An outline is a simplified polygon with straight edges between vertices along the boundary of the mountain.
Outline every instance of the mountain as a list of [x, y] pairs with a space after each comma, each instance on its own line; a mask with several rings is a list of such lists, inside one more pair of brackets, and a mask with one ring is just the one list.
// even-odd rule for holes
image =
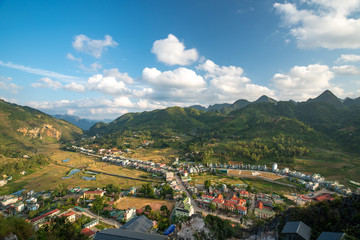
[[97, 120], [94, 120], [81, 118], [79, 117], [66, 114], [57, 114], [52, 116], [55, 118], [60, 119], [67, 121], [80, 128], [83, 130], [87, 130], [92, 126], [97, 123], [101, 121]]
[[308, 103], [313, 102], [321, 102], [325, 103], [338, 107], [342, 107], [344, 106], [340, 99], [335, 96], [331, 91], [327, 90], [320, 95], [314, 99], [310, 99], [307, 101]]
[[232, 104], [224, 103], [223, 104], [219, 104], [209, 105], [209, 108], [208, 106], [207, 111], [220, 111], [225, 107], [227, 107], [231, 105]]
[[264, 95], [262, 96], [253, 103], [265, 103], [263, 102], [268, 103], [276, 103], [277, 101], [273, 99], [268, 97], [269, 96]]
[[202, 111], [207, 111], [208, 109], [207, 108], [200, 105], [193, 105], [186, 108], [190, 108]]
[[32, 149], [45, 144], [64, 141], [69, 141], [82, 134], [82, 130], [75, 126], [63, 120], [56, 119], [42, 112], [35, 109], [6, 102], [7, 101], [0, 100], [0, 140], [1, 150], [4, 151], [7, 149]]
[[266, 96], [261, 97], [253, 103], [243, 100], [239, 100], [215, 112], [210, 111], [206, 112], [190, 108], [173, 107], [165, 109], [139, 113], [128, 113], [108, 124], [101, 123], [95, 125], [89, 130], [89, 134], [109, 134], [116, 137], [126, 130], [138, 131], [147, 130], [154, 134], [161, 132], [167, 132], [171, 135], [185, 135], [195, 137], [200, 137], [205, 141], [213, 138], [220, 139], [239, 139], [248, 140], [260, 138], [270, 140], [280, 134], [303, 141], [305, 145], [329, 148], [340, 145], [349, 150], [360, 151], [358, 147], [360, 143], [360, 105], [345, 106], [338, 98], [329, 91], [325, 91], [317, 98], [296, 104], [292, 101], [276, 101]]

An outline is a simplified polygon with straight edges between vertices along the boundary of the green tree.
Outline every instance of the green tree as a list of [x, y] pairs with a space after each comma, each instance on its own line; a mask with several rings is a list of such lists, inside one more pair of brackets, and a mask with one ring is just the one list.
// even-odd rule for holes
[[145, 211], [148, 212], [150, 212], [152, 209], [150, 205], [146, 205], [145, 207]]

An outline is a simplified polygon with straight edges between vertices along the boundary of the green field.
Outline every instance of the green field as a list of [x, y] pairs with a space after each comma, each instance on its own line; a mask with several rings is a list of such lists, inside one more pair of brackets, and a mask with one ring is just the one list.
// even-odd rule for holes
[[[95, 170], [108, 173], [142, 179], [148, 179], [156, 182], [160, 182], [160, 180], [156, 178], [152, 178], [150, 173], [132, 169], [123, 168], [102, 162], [95, 158], [86, 156], [82, 154], [78, 153], [63, 151], [53, 146], [47, 150], [44, 154], [50, 155], [51, 163], [35, 172], [24, 176], [16, 180], [12, 181], [0, 188], [0, 194], [8, 194], [23, 189], [39, 191], [46, 190], [56, 189], [58, 185], [63, 184], [67, 185], [69, 188], [79, 186], [83, 188], [98, 187], [103, 187], [111, 183], [119, 186], [122, 188], [128, 188], [132, 186], [140, 186], [146, 182], [135, 180], [99, 174], [96, 175], [96, 180], [92, 181], [86, 181], [81, 178], [83, 176], [91, 176], [84, 173], [87, 171]], [[67, 176], [70, 170], [76, 168], [82, 169], [86, 166], [88, 170], [82, 171], [75, 174], [70, 179], [60, 179], [63, 177]], [[66, 163], [62, 163], [62, 160], [70, 158], [70, 161]]]

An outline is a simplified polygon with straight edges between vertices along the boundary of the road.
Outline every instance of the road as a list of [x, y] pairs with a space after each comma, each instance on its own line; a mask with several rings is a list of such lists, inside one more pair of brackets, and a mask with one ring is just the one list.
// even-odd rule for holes
[[211, 212], [204, 209], [198, 207], [191, 195], [185, 187], [181, 180], [178, 176], [175, 176], [175, 179], [178, 184], [180, 188], [180, 189], [184, 191], [191, 201], [191, 204], [194, 208], [196, 212], [200, 212], [205, 216], [209, 214], [217, 216], [223, 219], [227, 219], [232, 221], [235, 222], [239, 222], [240, 224], [240, 217], [238, 218], [231, 217], [227, 216], [225, 216], [216, 212]]
[[[100, 221], [112, 226], [115, 226], [115, 228], [118, 228], [122, 225], [119, 222], [113, 219], [106, 218], [102, 217], [99, 217]], [[85, 212], [81, 212], [81, 214], [82, 214], [93, 219], [97, 219], [98, 217], [99, 216], [95, 214], [88, 209], [84, 208]], [[76, 211], [75, 209], [72, 210]]]

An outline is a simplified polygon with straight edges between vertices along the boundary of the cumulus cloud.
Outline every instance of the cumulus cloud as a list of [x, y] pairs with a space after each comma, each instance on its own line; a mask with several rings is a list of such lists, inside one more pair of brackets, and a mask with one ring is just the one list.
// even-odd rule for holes
[[128, 90], [125, 85], [126, 84], [122, 81], [118, 81], [115, 77], [110, 76], [106, 76], [100, 74], [94, 75], [88, 79], [87, 86], [89, 90], [96, 90], [106, 94], [110, 94], [114, 95], [115, 94], [119, 94], [127, 92]]
[[258, 85], [252, 83], [250, 79], [244, 76], [244, 72], [241, 67], [229, 66], [220, 66], [216, 64], [211, 60], [207, 60], [201, 64], [196, 67], [197, 69], [205, 72], [205, 79], [210, 82], [210, 86], [208, 92], [209, 95], [211, 95], [212, 100], [232, 101], [237, 100], [241, 98], [245, 98], [250, 100], [254, 100], [262, 95], [273, 96], [273, 91], [266, 87]]
[[309, 98], [314, 97], [320, 94], [327, 89], [331, 90], [335, 94], [340, 97], [344, 95], [343, 89], [334, 85], [330, 82], [335, 76], [334, 74], [327, 65], [313, 64], [315, 65], [301, 66], [296, 66], [290, 69], [289, 73], [278, 73], [273, 76], [272, 81], [272, 85], [276, 88], [278, 97], [283, 100], [288, 100], [290, 99], [299, 101], [302, 100], [306, 100]]
[[355, 62], [360, 61], [360, 55], [350, 54], [342, 54], [340, 58], [337, 59], [337, 62], [346, 62], [344, 63], [351, 62]]
[[156, 85], [160, 87], [177, 88], [183, 89], [190, 88], [203, 88], [207, 85], [202, 76], [198, 75], [192, 70], [185, 68], [181, 67], [171, 71], [166, 71], [162, 72], [155, 68], [145, 68], [142, 74], [142, 78], [152, 84]]
[[105, 77], [114, 77], [117, 81], [121, 81], [125, 83], [129, 84], [133, 83], [133, 79], [127, 74], [129, 73], [121, 73], [117, 68], [113, 68], [113, 69], [104, 70], [103, 72]]
[[17, 91], [23, 88], [11, 82], [13, 78], [9, 77], [0, 76], [0, 89], [5, 89], [3, 90], [10, 91], [12, 93], [16, 94], [19, 92]]
[[64, 86], [63, 87], [64, 89], [75, 92], [85, 92], [85, 86], [82, 84], [77, 83], [73, 82]]
[[83, 52], [92, 56], [96, 58], [100, 58], [105, 50], [109, 47], [114, 47], [118, 45], [118, 43], [113, 40], [111, 36], [107, 35], [106, 34], [104, 40], [98, 40], [92, 39], [86, 36], [87, 35], [80, 34], [82, 35], [76, 35], [72, 44], [75, 50], [80, 51], [78, 52]]
[[337, 74], [342, 75], [355, 75], [359, 74], [359, 70], [356, 66], [352, 65], [344, 65], [340, 66], [334, 66], [330, 69]]
[[[282, 15], [284, 22], [290, 29], [290, 34], [296, 38], [298, 47], [305, 48], [315, 48], [320, 47], [330, 49], [344, 48], [355, 49], [360, 48], [360, 19], [352, 15], [352, 14], [360, 9], [360, 0], [351, 0], [347, 1], [335, 0], [308, 0], [306, 1], [300, 1], [297, 3], [275, 3], [274, 6], [278, 13]], [[303, 8], [299, 9], [300, 4]]]
[[53, 80], [47, 77], [46, 77], [39, 79], [36, 83], [32, 83], [31, 85], [36, 88], [46, 88], [57, 89], [62, 88], [62, 84], [60, 82], [56, 81]]
[[156, 40], [153, 44], [152, 51], [156, 56], [159, 61], [169, 65], [188, 65], [192, 63], [198, 59], [198, 53], [195, 48], [186, 50], [184, 43], [180, 42], [177, 37], [170, 33], [166, 39]]

